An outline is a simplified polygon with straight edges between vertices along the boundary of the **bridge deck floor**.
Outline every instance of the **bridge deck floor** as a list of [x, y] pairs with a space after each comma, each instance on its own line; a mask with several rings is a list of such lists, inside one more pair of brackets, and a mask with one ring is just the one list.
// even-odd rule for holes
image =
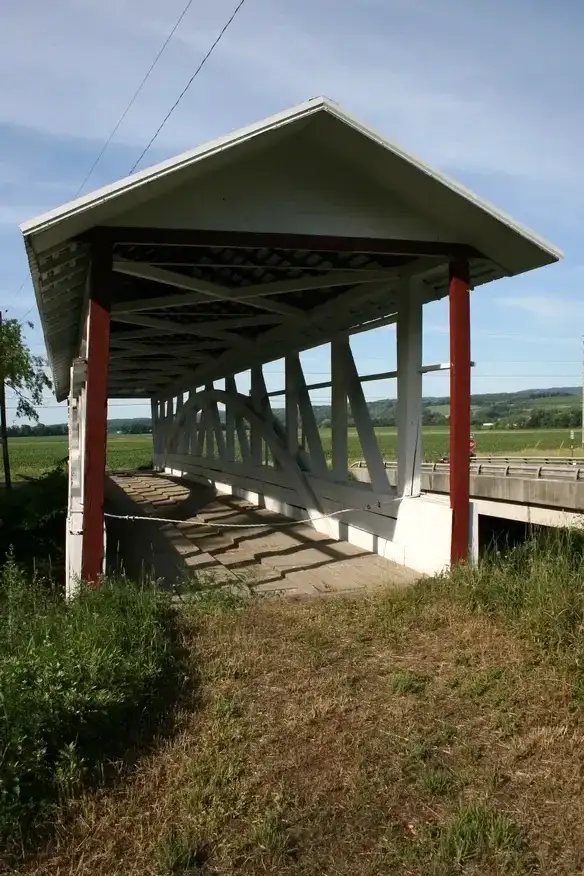
[[[364, 592], [384, 586], [406, 586], [421, 577], [412, 570], [316, 532], [310, 525], [291, 522], [289, 518], [256, 507], [235, 496], [217, 496], [211, 488], [152, 472], [126, 472], [108, 477], [106, 509], [108, 513], [168, 518], [181, 521], [177, 524], [107, 519], [108, 568], [122, 568], [132, 577], [151, 575], [168, 586], [175, 586], [194, 578], [205, 584], [230, 585], [242, 584], [253, 592], [294, 597], [320, 596]], [[263, 529], [216, 528], [216, 524], [268, 524]]]

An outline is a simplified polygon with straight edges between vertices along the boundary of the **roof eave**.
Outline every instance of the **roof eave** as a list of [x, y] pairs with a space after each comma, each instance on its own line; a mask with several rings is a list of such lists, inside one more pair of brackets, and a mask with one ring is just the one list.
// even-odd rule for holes
[[361, 123], [357, 118], [343, 109], [337, 104], [327, 101], [322, 108], [334, 117], [364, 136], [374, 141], [382, 148], [389, 149], [401, 159], [412, 165], [430, 178], [443, 185], [455, 194], [460, 196], [479, 210], [487, 213], [495, 220], [503, 224], [511, 231], [519, 235], [547, 255], [548, 259], [542, 264], [552, 264], [564, 258], [563, 251], [535, 233], [532, 229], [522, 226], [506, 213], [498, 209], [494, 204], [479, 197], [471, 190], [462, 185], [445, 174], [437, 171], [417, 156], [405, 150], [394, 141], [389, 141], [378, 131]]
[[181, 170], [200, 161], [243, 143], [260, 135], [306, 118], [322, 109], [333, 110], [335, 105], [325, 98], [317, 98], [299, 105], [291, 109], [217, 139], [197, 148], [133, 174], [117, 182], [70, 202], [63, 206], [26, 221], [18, 227], [25, 238], [33, 238], [56, 226], [106, 203], [122, 195]]

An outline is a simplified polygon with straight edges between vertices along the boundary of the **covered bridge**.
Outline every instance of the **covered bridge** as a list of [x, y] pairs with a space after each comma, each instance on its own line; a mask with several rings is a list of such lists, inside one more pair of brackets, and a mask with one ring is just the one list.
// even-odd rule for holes
[[[23, 224], [23, 234], [58, 401], [69, 399], [70, 481], [68, 532], [68, 577], [71, 590], [80, 578], [97, 583], [103, 567], [107, 400], [115, 397], [152, 402], [154, 467], [244, 495], [291, 516], [311, 516], [316, 527], [423, 572], [434, 572], [473, 553], [473, 508], [469, 500], [470, 356], [470, 290], [559, 260], [559, 251], [468, 191], [402, 150], [328, 100], [320, 97], [138, 173]], [[425, 371], [450, 368], [451, 412], [451, 502], [420, 494], [422, 378]], [[362, 384], [395, 377], [398, 401], [398, 487], [389, 485]], [[391, 323], [397, 323], [397, 369], [360, 376], [351, 353], [350, 336]], [[450, 363], [422, 362], [422, 306], [448, 295], [450, 303]], [[326, 459], [309, 392], [329, 386], [332, 396], [332, 460]], [[330, 379], [315, 385], [306, 381], [298, 353], [330, 342]], [[355, 485], [349, 477], [347, 439], [349, 410], [357, 429], [372, 483]], [[267, 392], [262, 366], [283, 359], [285, 378], [281, 392]], [[274, 415], [274, 395], [282, 397], [286, 419]], [[242, 392], [241, 372], [251, 373]]]

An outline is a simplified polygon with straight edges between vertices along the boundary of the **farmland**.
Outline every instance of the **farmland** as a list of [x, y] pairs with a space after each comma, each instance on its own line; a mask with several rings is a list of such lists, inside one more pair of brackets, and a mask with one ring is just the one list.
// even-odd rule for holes
[[[517, 455], [570, 455], [570, 430], [535, 429], [531, 430], [508, 430], [479, 431], [475, 434], [478, 455], [508, 456]], [[8, 439], [14, 479], [24, 479], [34, 477], [52, 468], [67, 457], [67, 438], [63, 436], [46, 437], [16, 438]], [[151, 460], [152, 439], [150, 435], [109, 435], [108, 440], [108, 469], [135, 468], [148, 465]], [[423, 455], [425, 460], [433, 461], [448, 453], [448, 428], [432, 427], [423, 430]], [[397, 450], [397, 430], [391, 427], [380, 427], [376, 430], [385, 459], [395, 459]], [[351, 429], [349, 433], [349, 456], [352, 461], [363, 456], [356, 429]], [[321, 433], [325, 454], [330, 458], [331, 448], [331, 429], [322, 428]], [[581, 446], [581, 432], [575, 432], [574, 447], [577, 455]]]

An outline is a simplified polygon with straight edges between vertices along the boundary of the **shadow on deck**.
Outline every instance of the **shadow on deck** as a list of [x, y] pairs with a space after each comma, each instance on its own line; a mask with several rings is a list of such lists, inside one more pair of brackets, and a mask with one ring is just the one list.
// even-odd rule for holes
[[[152, 472], [129, 472], [110, 475], [106, 491], [106, 511], [114, 514], [169, 518], [180, 523], [166, 523], [107, 519], [108, 569], [123, 569], [132, 579], [152, 575], [164, 586], [177, 587], [197, 580], [200, 584], [242, 585], [256, 593], [277, 594], [300, 597], [365, 591], [382, 586], [403, 586], [414, 582], [420, 576], [411, 570], [318, 533], [310, 525], [297, 523], [265, 509], [258, 509], [242, 499], [231, 496], [217, 496], [210, 487]], [[259, 524], [259, 529], [228, 528], [234, 524]]]

